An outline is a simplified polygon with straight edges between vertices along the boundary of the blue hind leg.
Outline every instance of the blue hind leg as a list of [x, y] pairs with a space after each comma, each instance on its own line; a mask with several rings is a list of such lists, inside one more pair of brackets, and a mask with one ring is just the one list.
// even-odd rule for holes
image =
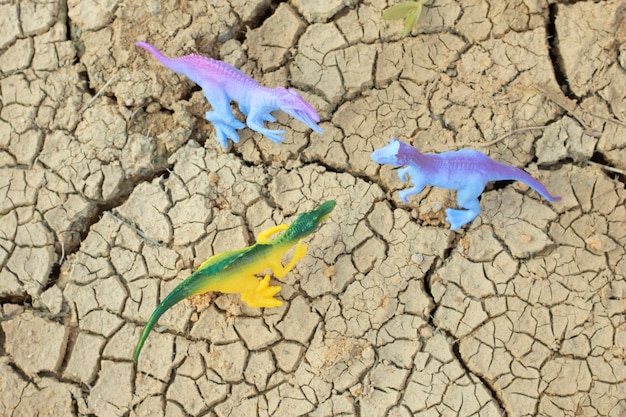
[[239, 137], [236, 130], [245, 127], [244, 123], [235, 118], [230, 107], [230, 99], [226, 93], [218, 86], [213, 86], [213, 88], [202, 88], [205, 96], [214, 110], [206, 112], [205, 117], [209, 121], [214, 125], [216, 133], [216, 137], [221, 146], [226, 148], [228, 139], [232, 139], [235, 143], [239, 142]]
[[206, 115], [207, 120], [212, 122], [214, 126], [217, 140], [223, 148], [226, 148], [228, 144], [228, 139], [230, 139], [237, 144], [239, 141], [239, 136], [235, 129], [232, 125], [224, 123], [220, 121], [211, 120], [211, 116], [208, 111]]
[[450, 223], [451, 227], [451, 230], [456, 230], [475, 219], [480, 214], [481, 210], [478, 198], [484, 189], [484, 184], [480, 183], [476, 183], [472, 184], [468, 184], [466, 187], [459, 189], [457, 195], [458, 205], [466, 210], [450, 209], [452, 208], [446, 209], [446, 221]]

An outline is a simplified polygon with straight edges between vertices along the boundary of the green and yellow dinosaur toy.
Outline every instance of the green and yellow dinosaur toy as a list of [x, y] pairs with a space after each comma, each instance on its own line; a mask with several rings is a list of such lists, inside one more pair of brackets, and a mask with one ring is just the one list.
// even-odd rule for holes
[[[153, 312], [145, 326], [134, 353], [134, 361], [137, 362], [140, 352], [149, 333], [161, 316], [172, 306], [188, 297], [212, 291], [218, 291], [224, 293], [241, 293], [241, 300], [253, 307], [277, 307], [283, 303], [273, 296], [280, 291], [281, 286], [269, 286], [269, 274], [259, 281], [256, 275], [269, 268], [277, 278], [282, 278], [305, 256], [308, 245], [302, 243], [302, 239], [313, 233], [330, 214], [336, 205], [335, 201], [331, 200], [324, 203], [316, 209], [302, 214], [289, 226], [284, 224], [273, 227], [262, 232], [257, 236], [257, 243], [248, 247], [215, 255], [207, 260], [193, 273], [168, 294]], [[282, 260], [285, 253], [297, 243], [294, 253], [290, 261], [283, 267]], [[271, 241], [270, 237], [280, 232], [284, 232]]]

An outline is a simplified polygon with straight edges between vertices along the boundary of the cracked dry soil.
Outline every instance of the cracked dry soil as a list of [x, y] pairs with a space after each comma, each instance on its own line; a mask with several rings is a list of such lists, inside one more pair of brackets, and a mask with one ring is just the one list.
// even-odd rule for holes
[[[215, 0], [211, 2], [80, 0], [0, 1], [0, 416], [458, 416], [620, 416], [626, 414], [626, 218], [624, 176], [601, 167], [626, 170], [626, 1], [431, 0], [410, 37], [401, 38], [402, 23], [381, 21], [381, 12], [395, 1]], [[255, 233], [294, 217], [328, 199], [338, 200], [332, 216], [309, 240], [309, 253], [282, 282], [285, 305], [274, 309], [250, 309], [233, 296], [216, 294], [182, 302], [162, 317], [135, 366], [131, 358], [142, 327], [159, 300], [211, 254], [252, 244]], [[137, 39], [153, 42], [173, 57], [194, 51], [232, 63], [266, 86], [294, 86], [320, 111], [324, 135], [317, 135], [279, 113], [279, 121], [287, 126], [287, 142], [279, 146], [245, 128], [240, 143], [221, 150], [203, 116], [209, 107], [197, 86], [156, 63], [132, 45]], [[455, 202], [452, 192], [429, 188], [405, 206], [396, 196], [402, 185], [391, 168], [374, 165], [369, 155], [394, 135], [430, 153], [472, 146], [503, 162], [526, 169], [564, 199], [552, 206], [518, 183], [490, 185], [481, 198], [483, 213], [459, 234], [448, 230], [442, 210]]]

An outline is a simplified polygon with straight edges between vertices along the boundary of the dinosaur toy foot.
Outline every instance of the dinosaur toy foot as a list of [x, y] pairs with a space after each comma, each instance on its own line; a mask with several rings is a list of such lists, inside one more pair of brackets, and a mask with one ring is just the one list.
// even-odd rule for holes
[[285, 139], [282, 135], [286, 132], [283, 130], [278, 130], [264, 129], [258, 132], [262, 134], [265, 136], [273, 142], [277, 144], [282, 144], [285, 140]]
[[261, 114], [249, 115], [247, 119], [247, 124], [249, 128], [263, 135], [272, 141], [277, 144], [281, 144], [285, 139], [282, 135], [286, 132], [283, 130], [275, 130], [264, 127], [264, 120], [268, 120], [268, 116], [274, 118], [268, 113], [266, 114]]
[[452, 209], [448, 208], [450, 209], [446, 209], [446, 220], [451, 226], [451, 230], [455, 231], [476, 218], [480, 214], [470, 210], [464, 210]]
[[266, 274], [265, 278], [260, 281], [258, 287], [253, 291], [242, 293], [241, 299], [249, 305], [253, 307], [276, 307], [280, 306], [284, 303], [273, 296], [281, 290], [281, 286], [269, 286], [270, 276]]
[[223, 148], [226, 148], [228, 143], [228, 139], [231, 139], [234, 143], [238, 143], [240, 138], [236, 130], [232, 126], [225, 123], [219, 122], [213, 122], [216, 134], [216, 138], [217, 140]]
[[239, 136], [236, 130], [244, 128], [245, 124], [233, 117], [229, 120], [226, 120], [213, 112], [206, 112], [205, 116], [207, 120], [213, 124], [216, 134], [216, 138], [222, 147], [226, 148], [228, 143], [228, 139], [230, 139], [235, 143], [239, 143]]

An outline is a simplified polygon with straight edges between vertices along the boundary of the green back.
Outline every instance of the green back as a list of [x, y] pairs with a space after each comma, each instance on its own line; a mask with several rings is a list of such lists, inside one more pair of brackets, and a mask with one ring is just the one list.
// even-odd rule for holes
[[208, 275], [222, 271], [226, 267], [239, 258], [247, 253], [254, 245], [244, 248], [232, 251], [223, 252], [212, 256], [206, 260], [198, 267], [197, 271], [202, 270]]
[[291, 244], [300, 240], [313, 233], [330, 214], [334, 208], [336, 204], [335, 200], [330, 200], [320, 205], [317, 209], [303, 213], [290, 225], [288, 229], [272, 241], [272, 243], [278, 245], [287, 244]]

